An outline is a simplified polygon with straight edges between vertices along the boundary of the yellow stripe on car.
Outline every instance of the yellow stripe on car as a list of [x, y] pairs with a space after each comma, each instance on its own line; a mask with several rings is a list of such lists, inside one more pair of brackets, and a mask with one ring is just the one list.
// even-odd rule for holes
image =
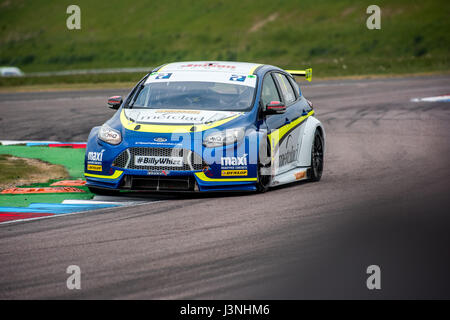
[[262, 65], [263, 64], [258, 64], [252, 68], [249, 73], [251, 75], [253, 75], [256, 69]]
[[119, 170], [117, 170], [111, 175], [102, 175], [86, 173], [85, 174], [86, 177], [100, 178], [105, 179], [116, 179], [120, 177], [122, 175], [123, 171]]
[[170, 63], [163, 65], [161, 68], [156, 71], [156, 72], [160, 72], [165, 68], [170, 65], [172, 64]]
[[[129, 121], [125, 114], [125, 110], [122, 110], [120, 117], [121, 122], [124, 127], [129, 130], [141, 132], [162, 133], [182, 133], [199, 132], [204, 131], [208, 129], [214, 128], [224, 124], [238, 117], [243, 114], [238, 114], [225, 119], [220, 120], [209, 124], [189, 125], [176, 125], [154, 124], [145, 124], [133, 122]], [[135, 129], [138, 124], [140, 128]], [[195, 126], [195, 130], [191, 129]]]
[[257, 181], [257, 178], [222, 178], [224, 179], [218, 178], [210, 178], [205, 175], [204, 172], [199, 172], [195, 173], [196, 177], [203, 181], [210, 182], [242, 182]]
[[313, 115], [315, 110], [311, 110], [307, 115], [303, 116], [302, 116], [291, 122], [291, 123], [281, 127], [280, 128], [273, 131], [268, 135], [271, 146], [272, 155], [276, 154], [275, 153], [276, 148], [284, 136], [290, 131], [309, 117]]

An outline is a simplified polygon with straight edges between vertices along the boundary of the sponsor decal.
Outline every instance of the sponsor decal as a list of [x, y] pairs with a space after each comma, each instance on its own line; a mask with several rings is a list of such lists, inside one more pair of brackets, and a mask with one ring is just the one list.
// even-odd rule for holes
[[293, 139], [291, 135], [290, 134], [287, 138], [286, 147], [286, 152], [284, 153], [279, 156], [279, 167], [282, 167], [296, 160], [297, 151], [298, 151], [297, 145], [294, 146]]
[[90, 161], [95, 161], [102, 162], [102, 160], [103, 154], [105, 150], [104, 149], [100, 152], [88, 152], [87, 160]]
[[194, 110], [179, 110], [173, 109], [175, 110], [156, 110], [155, 113], [179, 113], [196, 114], [200, 114], [201, 112], [202, 111]]
[[306, 176], [306, 172], [304, 171], [300, 172], [298, 172], [294, 174], [296, 180], [299, 180], [305, 177]]
[[157, 79], [169, 79], [171, 77], [172, 73], [160, 73], [154, 78]]
[[101, 171], [103, 170], [101, 165], [97, 165], [89, 164], [87, 166], [87, 170], [94, 171]]
[[221, 172], [221, 176], [247, 176], [248, 174], [248, 170], [222, 170]]
[[243, 113], [238, 112], [216, 111], [181, 110], [140, 110], [126, 109], [125, 112], [126, 117], [133, 119], [138, 123], [179, 124], [201, 124], [210, 123], [228, 118], [242, 114]]
[[183, 165], [183, 157], [175, 157], [153, 156], [135, 156], [134, 160], [134, 164], [138, 166], [155, 166], [182, 167]]
[[179, 122], [190, 123], [199, 123], [204, 122], [206, 121], [206, 117], [201, 115], [199, 116], [194, 116], [188, 113], [180, 112], [181, 113], [167, 112], [164, 113], [158, 112], [160, 114], [149, 115], [151, 114], [145, 115], [147, 116], [143, 115], [136, 120], [140, 122], [157, 121]]
[[209, 177], [213, 176], [213, 173], [210, 167], [208, 166], [204, 166], [206, 167], [203, 167], [202, 171], [205, 175]]
[[154, 141], [157, 142], [166, 142], [167, 140], [168, 139], [161, 137], [157, 137], [159, 138], [154, 138]]
[[229, 80], [231, 81], [235, 81], [244, 82], [246, 78], [246, 76], [234, 75], [232, 75]]
[[189, 63], [191, 64], [186, 64], [181, 66], [181, 68], [201, 68], [221, 69], [234, 69], [237, 67], [234, 65], [228, 65], [216, 63]]
[[245, 154], [241, 157], [221, 157], [221, 165], [224, 166], [238, 166], [242, 165], [243, 166], [247, 166], [247, 155], [249, 154]]
[[171, 172], [168, 170], [148, 170], [147, 174], [150, 175], [166, 176]]
[[179, 144], [178, 143], [168, 142], [163, 142], [165, 143], [161, 142], [135, 142], [135, 145], [153, 145], [151, 146], [158, 145], [168, 145], [179, 146]]

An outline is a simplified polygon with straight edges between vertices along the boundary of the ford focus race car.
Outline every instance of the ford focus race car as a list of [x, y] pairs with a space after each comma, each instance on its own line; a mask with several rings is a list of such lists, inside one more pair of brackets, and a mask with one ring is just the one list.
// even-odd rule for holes
[[115, 115], [102, 126], [93, 128], [88, 139], [85, 161], [85, 175], [89, 189], [98, 194], [113, 193], [122, 190], [189, 191], [266, 191], [269, 187], [308, 179], [314, 181], [320, 180], [323, 169], [323, 158], [325, 147], [325, 132], [321, 123], [315, 118], [312, 104], [303, 95], [293, 76], [304, 76], [311, 81], [311, 69], [304, 71], [285, 71], [275, 66], [234, 62], [179, 62], [164, 65], [153, 70], [136, 85], [125, 99], [119, 96], [109, 98], [108, 103], [112, 109], [117, 109]]

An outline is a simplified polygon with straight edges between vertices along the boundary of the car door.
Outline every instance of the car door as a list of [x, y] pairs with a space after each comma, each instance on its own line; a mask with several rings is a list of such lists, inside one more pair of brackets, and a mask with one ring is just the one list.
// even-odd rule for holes
[[[283, 74], [279, 72], [272, 72], [271, 77], [279, 97], [286, 106], [286, 112], [282, 114], [270, 115], [266, 116], [266, 124], [270, 132], [272, 150], [273, 162], [275, 169], [275, 174], [280, 174], [296, 167], [297, 158], [300, 147], [300, 133], [301, 129], [295, 126], [295, 120], [302, 116], [299, 98], [299, 94], [295, 91], [287, 77]], [[263, 98], [263, 103], [267, 102]], [[270, 85], [270, 81], [266, 84]]]

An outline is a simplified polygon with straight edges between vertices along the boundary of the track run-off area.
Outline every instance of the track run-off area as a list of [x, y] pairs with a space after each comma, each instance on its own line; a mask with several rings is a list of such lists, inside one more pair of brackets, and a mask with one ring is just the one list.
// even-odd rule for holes
[[[128, 206], [140, 203], [158, 200], [146, 195], [140, 198], [134, 197], [129, 197], [130, 193], [124, 193], [119, 197], [106, 197], [93, 194], [85, 185], [84, 172], [84, 159], [86, 146], [86, 142], [33, 141], [0, 140], [0, 154], [25, 158], [41, 161], [44, 166], [49, 164], [63, 166], [58, 172], [66, 170], [68, 178], [64, 176], [53, 175], [51, 179], [44, 179], [45, 175], [41, 174], [43, 181], [34, 182], [24, 179], [14, 185], [1, 188], [0, 193], [0, 225], [5, 224], [48, 218], [68, 214], [74, 214], [97, 209]], [[4, 176], [13, 175], [10, 173]]]
[[[448, 247], [450, 243], [449, 193], [450, 187], [450, 102], [445, 98], [450, 92], [450, 75], [406, 78], [314, 81], [310, 84], [300, 83], [304, 95], [313, 102], [317, 117], [324, 125], [327, 135], [324, 173], [321, 181], [316, 183], [303, 182], [276, 188], [262, 194], [141, 195], [132, 199], [97, 199], [97, 201], [128, 201], [132, 204], [31, 221], [25, 221], [0, 225], [0, 299], [95, 298], [150, 299], [290, 299], [313, 298], [450, 298], [450, 257]], [[0, 140], [55, 141], [85, 141], [92, 127], [103, 123], [114, 114], [105, 106], [108, 95], [126, 95], [130, 87], [119, 90], [98, 90], [10, 93], [0, 93]], [[68, 290], [66, 268], [75, 264], [81, 268], [81, 290]], [[381, 271], [381, 290], [368, 290], [366, 284], [369, 265], [378, 265]]]

